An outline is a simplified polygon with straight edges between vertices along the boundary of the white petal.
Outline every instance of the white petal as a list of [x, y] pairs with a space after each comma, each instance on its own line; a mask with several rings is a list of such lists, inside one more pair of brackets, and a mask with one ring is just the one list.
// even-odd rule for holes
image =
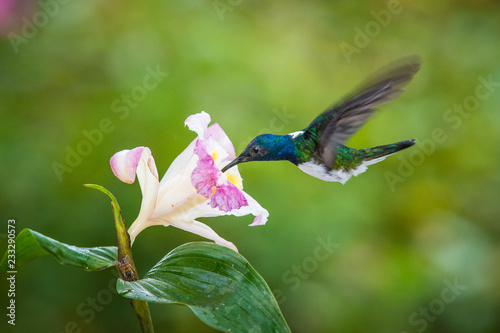
[[[197, 192], [191, 181], [191, 175], [197, 164], [198, 156], [194, 154], [194, 144], [199, 140], [197, 139], [174, 161], [160, 183], [156, 208], [155, 217], [168, 219], [174, 215], [186, 211], [200, 203]], [[193, 202], [193, 198], [198, 201]]]
[[228, 170], [224, 173], [225, 177], [239, 189], [242, 190], [243, 188], [243, 180], [239, 172], [238, 166], [235, 166]]
[[215, 139], [211, 137], [207, 137], [207, 139], [202, 141], [205, 147], [206, 152], [210, 155], [211, 155], [216, 165], [220, 168], [221, 168], [226, 165], [229, 160], [233, 161], [232, 160], [234, 159], [230, 157], [230, 155]]
[[[179, 179], [179, 182], [173, 182], [163, 194], [161, 201], [157, 201], [157, 206], [155, 210], [154, 217], [168, 220], [184, 213], [204, 202], [209, 200], [202, 195], [198, 194], [190, 182], [186, 182], [185, 179]], [[180, 178], [187, 178], [180, 174]], [[192, 217], [192, 219], [200, 216], [200, 215]]]
[[131, 237], [131, 241], [133, 242], [138, 233], [146, 227], [145, 225], [149, 219], [150, 219], [154, 212], [156, 204], [159, 185], [158, 176], [154, 160], [149, 149], [143, 151], [143, 153], [137, 166], [137, 177], [139, 181], [143, 197], [141, 204], [140, 212], [137, 218], [129, 229], [129, 233]]
[[189, 128], [189, 129], [197, 133], [198, 135], [201, 139], [205, 139], [208, 125], [210, 123], [211, 119], [209, 114], [203, 111], [201, 113], [195, 114], [188, 117], [185, 121], [185, 126], [186, 124]]
[[169, 221], [168, 224], [178, 228], [192, 233], [197, 234], [205, 238], [212, 240], [216, 243], [227, 247], [237, 252], [238, 251], [234, 244], [224, 239], [218, 235], [215, 231], [205, 224], [197, 221], [196, 220], [187, 222], [183, 221], [176, 220], [174, 221]]
[[231, 160], [231, 161], [236, 158], [234, 147], [231, 141], [224, 131], [223, 130], [218, 123], [215, 123], [208, 128], [207, 133], [207, 137], [211, 137], [212, 138], [228, 153], [227, 160]]
[[[181, 220], [193, 220], [200, 217], [213, 217], [226, 215], [243, 216], [251, 214], [255, 216], [254, 221], [249, 225], [251, 226], [264, 225], [267, 221], [269, 214], [269, 212], [265, 209], [254, 199], [242, 190], [242, 192], [248, 202], [248, 206], [244, 206], [239, 209], [235, 209], [228, 212], [221, 211], [219, 208], [212, 208], [208, 201], [203, 201], [183, 212], [178, 212], [174, 218]], [[192, 201], [191, 204], [196, 203], [196, 201]]]
[[[201, 113], [195, 114], [188, 117], [185, 122], [189, 129], [196, 132], [199, 136], [199, 137], [192, 141], [188, 147], [174, 160], [168, 169], [161, 181], [161, 187], [172, 178], [176, 175], [182, 170], [186, 169], [190, 163], [196, 162], [198, 158], [194, 153], [194, 149], [197, 141], [205, 138], [207, 131], [207, 126], [210, 121], [210, 117], [208, 113], [202, 111]], [[209, 127], [212, 128], [213, 126]]]
[[196, 143], [198, 139], [194, 139], [191, 143], [172, 163], [166, 172], [162, 179], [160, 183], [160, 189], [159, 198], [161, 199], [163, 196], [165, 191], [168, 191], [169, 184], [173, 182], [174, 178], [178, 178], [179, 173], [189, 173], [189, 175], [196, 166], [196, 162], [198, 158], [194, 153], [194, 148]]
[[247, 200], [249, 205], [241, 208], [239, 210], [232, 212], [233, 215], [238, 216], [242, 216], [250, 214], [254, 215], [255, 217], [254, 221], [249, 225], [251, 226], [264, 225], [267, 221], [269, 216], [269, 212], [265, 209], [254, 199], [249, 195], [247, 193], [243, 192]]
[[155, 225], [157, 224], [152, 221], [147, 219], [142, 219], [137, 218], [131, 226], [128, 231], [129, 237], [130, 235], [131, 244], [133, 244], [135, 240], [135, 239], [139, 233], [148, 227]]
[[[222, 211], [218, 208], [213, 208], [209, 205], [209, 201], [205, 197], [205, 200], [200, 202], [196, 205], [191, 206], [186, 210], [178, 214], [174, 217], [183, 220], [193, 220], [200, 217], [213, 217], [227, 215], [231, 213]], [[192, 201], [193, 203], [196, 201]]]

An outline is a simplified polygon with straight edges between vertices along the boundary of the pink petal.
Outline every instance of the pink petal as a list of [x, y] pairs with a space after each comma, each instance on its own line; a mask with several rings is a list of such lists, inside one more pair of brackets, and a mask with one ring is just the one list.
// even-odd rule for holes
[[208, 198], [214, 193], [213, 189], [216, 185], [218, 179], [222, 174], [218, 168], [216, 167], [212, 157], [207, 153], [203, 144], [204, 141], [198, 140], [195, 147], [194, 151], [196, 155], [198, 155], [199, 159], [196, 166], [191, 175], [192, 186], [193, 185], [198, 193]]
[[114, 154], [110, 160], [110, 164], [114, 175], [118, 178], [123, 182], [130, 184], [135, 181], [136, 173], [137, 166], [139, 162], [144, 150], [148, 150], [150, 156], [151, 154], [149, 148], [145, 147], [138, 147], [131, 150], [123, 150]]
[[205, 134], [207, 130], [208, 124], [210, 123], [211, 119], [209, 114], [203, 111], [201, 113], [195, 114], [188, 117], [185, 121], [185, 127], [186, 125], [190, 128], [189, 129], [197, 133], [198, 135], [201, 139], [205, 139], [206, 135]]
[[215, 194], [211, 198], [210, 205], [213, 209], [217, 207], [224, 212], [228, 212], [239, 209], [244, 206], [248, 206], [248, 203], [242, 192], [235, 185], [228, 181], [227, 184], [217, 186]]

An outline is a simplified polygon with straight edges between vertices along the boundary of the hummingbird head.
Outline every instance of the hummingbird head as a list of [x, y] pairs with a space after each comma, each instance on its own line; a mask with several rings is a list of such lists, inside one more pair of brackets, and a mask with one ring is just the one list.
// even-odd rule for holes
[[296, 157], [295, 146], [290, 136], [286, 135], [262, 134], [252, 140], [238, 157], [225, 166], [221, 171], [224, 172], [235, 165], [246, 162], [257, 161], [265, 161], [288, 160], [295, 163]]

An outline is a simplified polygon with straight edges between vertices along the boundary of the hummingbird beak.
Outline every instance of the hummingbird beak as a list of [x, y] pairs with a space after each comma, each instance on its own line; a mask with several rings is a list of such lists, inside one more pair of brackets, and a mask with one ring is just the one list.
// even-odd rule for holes
[[228, 164], [222, 169], [221, 170], [222, 173], [226, 172], [227, 170], [236, 165], [245, 161], [244, 160], [241, 156], [241, 155], [239, 156]]

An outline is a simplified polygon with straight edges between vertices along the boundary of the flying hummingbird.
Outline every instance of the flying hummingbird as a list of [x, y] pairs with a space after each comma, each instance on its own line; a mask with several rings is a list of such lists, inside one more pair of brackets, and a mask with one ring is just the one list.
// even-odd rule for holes
[[420, 59], [417, 55], [408, 58], [402, 59], [379, 70], [345, 98], [322, 113], [311, 122], [305, 129], [285, 135], [265, 134], [260, 135], [253, 139], [238, 157], [225, 166], [221, 171], [224, 172], [235, 165], [246, 162], [255, 161], [266, 161], [289, 160], [305, 173], [325, 181], [339, 182], [343, 184], [352, 176], [356, 176], [366, 170], [367, 166], [381, 161], [391, 154], [414, 145], [415, 139], [406, 140], [391, 144], [362, 149], [349, 148], [343, 144], [366, 123], [377, 107], [394, 99], [400, 95], [405, 87], [420, 68]]

